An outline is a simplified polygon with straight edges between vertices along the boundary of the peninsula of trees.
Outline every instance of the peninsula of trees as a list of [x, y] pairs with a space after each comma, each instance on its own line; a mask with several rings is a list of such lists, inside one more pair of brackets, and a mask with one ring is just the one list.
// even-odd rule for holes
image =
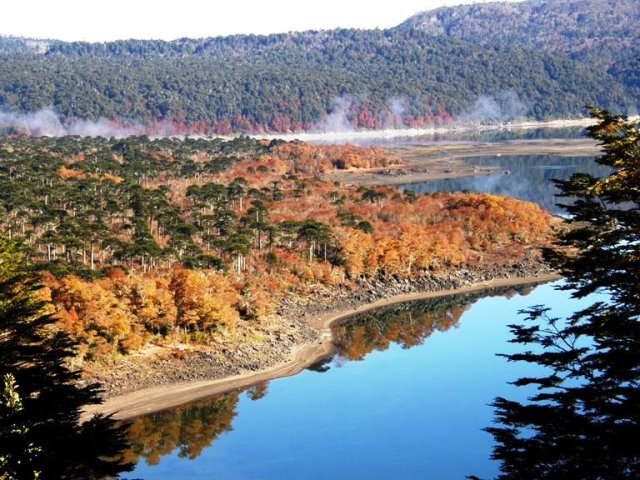
[[100, 360], [135, 351], [148, 343], [213, 342], [220, 338], [252, 341], [265, 322], [273, 321], [284, 298], [353, 286], [366, 279], [410, 279], [421, 275], [446, 273], [462, 267], [482, 269], [517, 264], [549, 240], [550, 217], [535, 204], [484, 194], [441, 193], [422, 196], [381, 187], [355, 187], [320, 179], [327, 170], [382, 167], [401, 162], [395, 155], [376, 147], [314, 146], [298, 142], [260, 141], [242, 137], [232, 140], [150, 140], [145, 137], [118, 139], [8, 137], [0, 140], [0, 229], [5, 235], [24, 242], [27, 256], [42, 271], [46, 289], [40, 293], [51, 302], [59, 326], [81, 344], [78, 360]]

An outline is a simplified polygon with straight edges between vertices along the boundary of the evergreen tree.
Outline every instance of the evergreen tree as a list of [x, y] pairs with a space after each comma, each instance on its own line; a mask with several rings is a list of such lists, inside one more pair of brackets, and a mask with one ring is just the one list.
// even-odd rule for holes
[[16, 242], [0, 237], [0, 474], [2, 480], [43, 479], [99, 479], [126, 470], [129, 466], [119, 460], [118, 455], [126, 446], [123, 431], [108, 417], [96, 416], [81, 424], [80, 417], [84, 405], [99, 403], [99, 390], [96, 385], [78, 386], [79, 372], [70, 370], [66, 362], [74, 353], [74, 345], [67, 335], [54, 328], [54, 319], [47, 311], [47, 304], [37, 298], [38, 286]]
[[496, 439], [493, 457], [502, 462], [500, 479], [570, 479], [640, 478], [640, 364], [640, 160], [640, 123], [596, 109], [591, 111], [600, 122], [589, 129], [590, 135], [601, 143], [604, 153], [595, 161], [612, 169], [611, 174], [601, 179], [579, 173], [567, 181], [558, 182], [562, 197], [573, 201], [564, 207], [571, 215], [565, 233], [561, 234], [557, 247], [548, 255], [566, 278], [563, 289], [570, 290], [574, 297], [582, 298], [596, 291], [605, 293], [607, 299], [598, 301], [565, 319], [553, 318], [548, 308], [537, 306], [526, 311], [528, 324], [510, 326], [515, 336], [512, 342], [529, 346], [531, 351], [505, 356], [511, 361], [522, 361], [544, 366], [546, 375], [516, 380], [516, 386], [535, 386], [538, 392], [523, 403], [497, 398], [494, 403], [498, 426], [487, 429]]

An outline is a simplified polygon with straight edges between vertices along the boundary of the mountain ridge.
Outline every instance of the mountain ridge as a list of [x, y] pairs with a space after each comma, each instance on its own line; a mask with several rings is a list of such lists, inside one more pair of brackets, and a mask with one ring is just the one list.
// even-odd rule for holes
[[[95, 43], [0, 37], [0, 110], [11, 113], [5, 119], [53, 108], [63, 124], [73, 119], [166, 125], [175, 133], [290, 132], [313, 129], [420, 127], [443, 124], [454, 118], [476, 121], [489, 120], [478, 110], [489, 101], [493, 110], [490, 121], [510, 121], [522, 117], [540, 120], [581, 116], [584, 105], [593, 103], [620, 113], [636, 113], [640, 102], [637, 31], [631, 24], [636, 14], [632, 0], [607, 0], [611, 14], [596, 0], [560, 2], [556, 0], [531, 0], [520, 3], [499, 3], [443, 8], [416, 15], [394, 28], [385, 30], [340, 29], [266, 35], [241, 35], [169, 41], [135, 40]], [[518, 17], [523, 9], [530, 12], [527, 22], [539, 26], [536, 34], [517, 33]], [[498, 21], [489, 18], [496, 9], [502, 12], [500, 32], [489, 35], [486, 30]], [[544, 33], [556, 10], [556, 36]], [[577, 23], [585, 30], [571, 38], [564, 34]], [[439, 21], [437, 28], [425, 28], [426, 17]], [[589, 11], [600, 12], [592, 18], [579, 17]]]

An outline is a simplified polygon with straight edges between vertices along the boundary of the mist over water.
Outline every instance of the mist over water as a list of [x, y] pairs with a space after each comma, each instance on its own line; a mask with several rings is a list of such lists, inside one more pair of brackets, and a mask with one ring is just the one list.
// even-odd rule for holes
[[121, 138], [131, 136], [145, 135], [159, 138], [185, 134], [170, 121], [160, 121], [149, 124], [128, 120], [118, 120], [103, 118], [94, 121], [81, 119], [65, 119], [51, 108], [47, 108], [31, 113], [0, 112], [0, 133], [34, 136], [44, 136], [57, 137], [72, 135], [92, 137]]

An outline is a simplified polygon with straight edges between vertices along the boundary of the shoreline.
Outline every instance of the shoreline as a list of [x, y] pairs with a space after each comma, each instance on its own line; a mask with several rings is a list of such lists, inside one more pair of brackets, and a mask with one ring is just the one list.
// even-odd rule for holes
[[109, 398], [101, 404], [88, 406], [81, 417], [84, 422], [95, 414], [113, 415], [115, 419], [126, 420], [174, 407], [196, 400], [250, 386], [262, 382], [294, 375], [317, 362], [335, 353], [330, 327], [357, 315], [384, 307], [406, 302], [467, 293], [494, 288], [550, 282], [562, 278], [558, 273], [548, 273], [534, 276], [497, 278], [452, 289], [406, 293], [383, 298], [351, 308], [315, 315], [306, 321], [320, 332], [319, 342], [305, 343], [293, 348], [288, 359], [275, 365], [253, 372], [247, 372], [219, 379], [177, 383], [156, 386], [142, 389]]
[[366, 169], [334, 170], [326, 172], [321, 177], [329, 181], [338, 181], [344, 184], [359, 185], [402, 185], [456, 178], [498, 175], [506, 173], [498, 166], [481, 166], [467, 160], [471, 158], [484, 156], [515, 157], [533, 155], [545, 155], [564, 158], [599, 155], [602, 151], [596, 141], [586, 138], [575, 138], [573, 139], [531, 139], [527, 140], [519, 139], [496, 143], [488, 142], [472, 142], [457, 144], [424, 144], [392, 146], [384, 148], [398, 155], [403, 163], [386, 167]]
[[428, 136], [452, 133], [481, 132], [490, 131], [529, 130], [539, 128], [559, 129], [573, 127], [587, 127], [597, 123], [592, 117], [569, 119], [560, 119], [545, 121], [524, 120], [512, 123], [488, 124], [464, 124], [423, 128], [391, 128], [379, 130], [316, 131], [305, 131], [297, 133], [290, 133], [274, 134], [270, 133], [260, 134], [250, 134], [249, 138], [268, 140], [280, 139], [288, 141], [297, 140], [308, 142], [321, 141], [344, 141], [360, 139], [389, 139], [394, 138]]

